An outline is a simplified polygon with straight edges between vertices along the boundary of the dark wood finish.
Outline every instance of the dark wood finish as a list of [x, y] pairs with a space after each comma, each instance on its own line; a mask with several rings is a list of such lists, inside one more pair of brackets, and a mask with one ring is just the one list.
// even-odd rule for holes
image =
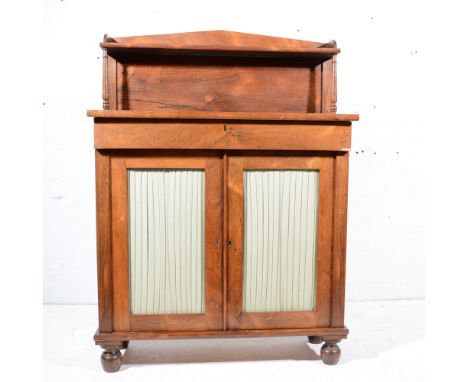
[[345, 295], [346, 250], [347, 224], [348, 176], [349, 153], [335, 156], [334, 171], [334, 203], [333, 226], [333, 256], [332, 279], [332, 307], [331, 326], [336, 327], [342, 327], [344, 323]]
[[[331, 287], [330, 272], [332, 261], [332, 250], [331, 246], [332, 234], [333, 190], [333, 159], [328, 157], [231, 157], [229, 163], [228, 188], [228, 201], [229, 217], [228, 237], [232, 244], [228, 249], [228, 278], [229, 282], [228, 305], [229, 309], [228, 318], [228, 329], [259, 329], [325, 327], [330, 325], [330, 315]], [[317, 250], [317, 278], [316, 307], [314, 311], [294, 312], [268, 312], [256, 313], [244, 312], [242, 304], [243, 256], [243, 234], [244, 218], [243, 213], [244, 199], [243, 172], [248, 169], [319, 170], [319, 200]]]
[[228, 282], [227, 278], [228, 270], [228, 261], [227, 257], [228, 247], [228, 226], [227, 221], [229, 216], [228, 205], [228, 180], [229, 159], [227, 154], [224, 154], [223, 157], [223, 236], [222, 240], [223, 256], [223, 319], [223, 331], [228, 329], [227, 323], [228, 305], [227, 307], [228, 295]]
[[308, 336], [308, 339], [309, 343], [314, 344], [321, 344], [323, 342], [321, 337], [319, 336]]
[[100, 344], [101, 348], [106, 349], [110, 347], [115, 347], [119, 349], [120, 350], [124, 350], [128, 348], [129, 342], [130, 341], [102, 341], [98, 344]]
[[120, 350], [124, 350], [128, 348], [129, 344], [129, 341], [122, 341], [119, 347]]
[[[347, 196], [349, 155], [351, 144], [351, 122], [359, 119], [357, 114], [337, 114], [337, 55], [340, 51], [334, 41], [323, 43], [223, 31], [209, 31], [152, 36], [114, 37], [105, 36], [101, 46], [103, 50], [103, 111], [87, 111], [95, 121], [97, 242], [99, 328], [94, 337], [96, 344], [104, 348], [101, 360], [104, 369], [112, 373], [120, 368], [122, 357], [120, 350], [127, 348], [129, 340], [307, 335], [311, 343], [325, 342], [320, 353], [325, 364], [337, 364], [340, 354], [339, 341], [347, 337], [348, 330], [344, 325]], [[152, 168], [156, 167], [169, 168], [204, 168], [206, 176], [206, 200], [205, 314], [132, 315], [129, 310], [127, 209], [127, 168]], [[243, 168], [300, 169], [320, 169], [317, 307], [313, 312], [242, 313]]]
[[118, 347], [112, 346], [105, 346], [105, 350], [102, 352], [101, 359], [101, 363], [103, 368], [105, 372], [111, 373], [119, 371], [122, 361], [122, 355]]
[[170, 35], [111, 38], [106, 36], [102, 44], [104, 76], [103, 97], [103, 108], [114, 110], [161, 110], [190, 111], [301, 112], [305, 113], [336, 112], [336, 56], [339, 52], [335, 42], [323, 43], [221, 31], [174, 34]]
[[329, 365], [336, 365], [339, 361], [341, 353], [341, 349], [340, 348], [337, 344], [338, 344], [339, 340], [326, 340], [324, 344], [321, 348], [320, 352], [323, 363]]
[[345, 339], [349, 332], [346, 327], [338, 328], [322, 327], [324, 328], [288, 329], [272, 329], [250, 330], [229, 330], [207, 331], [145, 331], [123, 332], [103, 333], [95, 332], [94, 339], [97, 345], [106, 344], [114, 345], [120, 341], [131, 340], [171, 339], [196, 338], [251, 337], [284, 336], [306, 336], [311, 334], [316, 335], [320, 335], [324, 339]]
[[110, 156], [97, 150], [95, 154], [96, 186], [96, 218], [97, 261], [98, 299], [99, 323], [99, 332], [113, 332], [113, 297], [111, 232], [109, 228], [111, 224], [110, 178]]
[[261, 150], [299, 150], [350, 151], [350, 126], [313, 124], [307, 125], [285, 124], [246, 124], [242, 123], [192, 122], [183, 123], [165, 122], [143, 122], [139, 123], [121, 121], [104, 123], [96, 122], [94, 136], [96, 149], [166, 149]]
[[114, 330], [118, 331], [129, 330], [129, 293], [128, 282], [129, 278], [128, 274], [129, 270], [128, 261], [128, 219], [127, 196], [126, 157], [111, 156], [111, 190], [110, 190], [112, 201], [112, 236], [113, 258], [113, 266], [112, 270], [114, 295], [114, 313], [113, 317], [114, 325]]
[[311, 77], [315, 77], [315, 68], [320, 71], [320, 66], [309, 62], [303, 63], [278, 61], [272, 64], [271, 60], [259, 59], [229, 59], [227, 66], [226, 58], [214, 57], [210, 58], [200, 57], [182, 57], [159, 57], [152, 59], [133, 61], [122, 60], [123, 69], [119, 74], [118, 80], [120, 97], [116, 109], [150, 111], [159, 109], [165, 111], [206, 111], [273, 112], [316, 112], [320, 110], [309, 110], [309, 105], [314, 103], [315, 93], [309, 93]]

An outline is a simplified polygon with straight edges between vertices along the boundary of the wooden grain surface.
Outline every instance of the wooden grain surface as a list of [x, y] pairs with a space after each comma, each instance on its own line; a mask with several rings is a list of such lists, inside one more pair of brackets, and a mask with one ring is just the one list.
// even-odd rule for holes
[[[103, 44], [103, 107], [111, 110], [89, 111], [87, 115], [95, 118], [97, 233], [99, 331], [95, 337], [96, 342], [121, 341], [132, 339], [293, 335], [318, 335], [330, 340], [345, 338], [348, 332], [344, 325], [344, 307], [348, 157], [351, 141], [351, 122], [360, 119], [357, 114], [336, 114], [336, 54], [340, 52], [334, 41], [324, 43], [223, 31], [210, 31], [152, 36], [105, 37]], [[207, 314], [178, 317], [171, 315], [131, 316], [128, 309], [128, 271], [126, 199], [126, 167], [152, 168], [156, 156], [166, 166], [176, 168], [188, 163], [192, 155], [211, 175], [207, 180], [207, 246]], [[319, 211], [319, 284], [317, 312], [282, 313], [276, 316], [264, 312], [253, 316], [241, 313], [242, 291], [237, 285], [242, 271], [242, 248], [227, 245], [233, 230], [241, 232], [242, 212], [241, 174], [244, 168], [276, 168], [310, 166], [317, 161], [324, 164], [321, 175], [320, 205], [327, 207]], [[252, 330], [236, 329], [232, 327], [257, 328]]]
[[[223, 329], [222, 246], [216, 243], [222, 241], [222, 192], [223, 170], [221, 157], [169, 157], [156, 155], [141, 157], [137, 155], [122, 156], [116, 155], [111, 157], [112, 180], [112, 222], [113, 262], [114, 297], [113, 301], [114, 311], [114, 331], [171, 330], [219, 330]], [[205, 314], [170, 314], [148, 315], [131, 315], [129, 307], [129, 281], [128, 237], [127, 168], [204, 168], [206, 182], [205, 193], [205, 295], [206, 307]]]
[[[330, 323], [331, 299], [332, 230], [333, 206], [333, 157], [310, 158], [304, 157], [297, 158], [273, 157], [243, 157], [231, 156], [229, 159], [228, 202], [229, 218], [228, 237], [232, 244], [228, 248], [228, 328], [233, 329], [263, 329], [286, 328], [327, 327]], [[316, 307], [314, 311], [294, 312], [273, 312], [257, 313], [245, 312], [242, 304], [243, 290], [243, 265], [244, 257], [243, 252], [244, 216], [243, 171], [249, 169], [260, 169], [290, 169], [319, 170], [318, 232], [317, 237], [317, 276]]]
[[236, 150], [312, 150], [335, 151], [348, 151], [350, 147], [351, 130], [349, 126], [316, 124], [304, 125], [253, 124], [227, 123], [192, 123], [156, 122], [136, 123], [130, 122], [95, 123], [94, 134], [95, 149], [213, 149]]
[[236, 112], [222, 111], [212, 112], [190, 111], [163, 111], [165, 110], [151, 111], [117, 110], [88, 110], [87, 116], [97, 118], [101, 123], [103, 119], [168, 119], [207, 120], [229, 120], [274, 121], [278, 122], [285, 121], [313, 121], [336, 122], [357, 121], [360, 115], [354, 114], [315, 113], [266, 112]]
[[112, 258], [112, 245], [111, 218], [111, 210], [110, 159], [109, 155], [96, 150], [95, 155], [96, 187], [96, 228], [97, 250], [97, 270], [98, 292], [99, 329], [100, 333], [113, 331], [113, 303]]
[[243, 266], [242, 259], [243, 258], [242, 247], [244, 231], [240, 227], [242, 226], [244, 217], [243, 204], [244, 193], [243, 184], [243, 172], [244, 166], [243, 162], [244, 158], [239, 156], [230, 156], [228, 161], [227, 182], [227, 208], [228, 212], [227, 229], [227, 240], [232, 244], [227, 246], [227, 281], [228, 285], [227, 290], [227, 328], [232, 329], [238, 326], [237, 320], [242, 311], [242, 270]]
[[108, 56], [107, 61], [107, 69], [108, 71], [106, 75], [107, 76], [108, 98], [108, 105], [110, 110], [118, 109], [117, 102], [117, 97], [118, 93], [117, 84], [117, 66], [118, 64], [115, 58]]
[[140, 36], [107, 38], [100, 45], [110, 50], [119, 48], [132, 49], [170, 50], [195, 51], [249, 52], [294, 53], [321, 54], [335, 54], [341, 51], [336, 48], [336, 44], [324, 43], [269, 36], [228, 31], [218, 30], [216, 31], [205, 31], [182, 33]]
[[96, 332], [94, 339], [97, 345], [109, 341], [144, 340], [160, 339], [193, 338], [224, 338], [247, 337], [285, 336], [299, 336], [318, 335], [329, 338], [337, 338], [341, 339], [347, 337], [349, 330], [345, 327], [338, 328], [323, 327], [319, 328], [310, 328], [292, 329], [288, 328], [278, 329], [248, 330], [190, 331], [151, 331], [129, 332], [120, 332], [106, 333]]
[[112, 212], [112, 223], [111, 227], [112, 233], [113, 280], [114, 296], [113, 294], [114, 316], [114, 330], [119, 331], [125, 331], [130, 329], [128, 313], [129, 311], [129, 291], [128, 236], [127, 176], [126, 171], [126, 157], [111, 156], [111, 176], [112, 182], [111, 190]]
[[348, 177], [349, 153], [335, 156], [334, 165], [335, 178], [334, 181], [334, 201], [333, 224], [333, 256], [332, 279], [332, 306], [331, 327], [341, 327], [344, 325], [345, 291], [346, 257], [347, 219], [348, 187]]
[[335, 75], [336, 71], [336, 62], [331, 58], [322, 63], [322, 76], [321, 81], [322, 85], [321, 90], [322, 91], [321, 98], [321, 113], [335, 113], [337, 109], [336, 98], [336, 79]]
[[228, 182], [229, 160], [229, 156], [224, 152], [222, 156], [223, 160], [223, 214], [222, 212], [223, 220], [223, 236], [222, 240], [223, 256], [222, 263], [223, 261], [223, 274], [222, 272], [223, 280], [223, 329], [227, 330], [228, 326], [227, 322], [228, 308], [228, 259], [227, 255], [228, 251], [228, 223], [229, 219], [228, 200], [228, 189], [229, 185]]
[[315, 104], [311, 99], [315, 94], [309, 92], [310, 78], [314, 76], [315, 65], [306, 66], [298, 64], [290, 67], [273, 64], [269, 62], [263, 63], [231, 59], [228, 66], [225, 59], [196, 57], [189, 60], [184, 57], [162, 57], [152, 61], [125, 62], [117, 80], [120, 95], [117, 109], [150, 111], [154, 110], [209, 111], [268, 112], [306, 112], [319, 110], [309, 110], [309, 104]]

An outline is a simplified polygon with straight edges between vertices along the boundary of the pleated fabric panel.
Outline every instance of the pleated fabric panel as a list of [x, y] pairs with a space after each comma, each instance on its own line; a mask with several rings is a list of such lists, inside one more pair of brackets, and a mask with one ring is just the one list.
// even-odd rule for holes
[[317, 171], [306, 170], [302, 171], [290, 170], [249, 170], [244, 172], [244, 257], [243, 280], [243, 309], [247, 312], [268, 312], [309, 311], [315, 309], [317, 220], [319, 175]]
[[129, 221], [129, 254], [130, 300], [131, 314], [203, 313], [205, 309], [205, 283], [204, 279], [205, 237], [205, 175], [203, 170], [161, 170], [133, 169], [128, 171]]

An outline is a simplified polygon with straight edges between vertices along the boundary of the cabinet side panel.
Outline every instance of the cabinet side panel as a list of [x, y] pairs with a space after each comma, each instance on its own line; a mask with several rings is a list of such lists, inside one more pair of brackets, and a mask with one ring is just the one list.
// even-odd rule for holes
[[332, 306], [331, 327], [344, 327], [345, 287], [346, 253], [347, 217], [348, 181], [348, 176], [349, 154], [347, 153], [343, 155], [338, 155], [335, 159], [334, 178], [334, 203], [333, 226], [333, 246], [332, 269]]
[[113, 316], [113, 298], [112, 275], [111, 231], [111, 212], [110, 189], [110, 157], [96, 150], [95, 154], [96, 182], [96, 218], [97, 254], [98, 303], [99, 317], [99, 333], [112, 332], [113, 326], [112, 318]]
[[112, 240], [113, 284], [114, 288], [113, 292], [114, 306], [114, 331], [122, 331], [129, 330], [128, 311], [128, 282], [129, 278], [128, 271], [128, 242], [127, 237], [128, 233], [127, 224], [127, 182], [126, 175], [125, 158], [113, 155], [111, 159], [111, 195], [112, 217]]

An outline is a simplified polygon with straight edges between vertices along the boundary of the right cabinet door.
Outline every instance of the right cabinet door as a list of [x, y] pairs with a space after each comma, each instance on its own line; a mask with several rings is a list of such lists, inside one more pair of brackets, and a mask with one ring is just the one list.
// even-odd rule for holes
[[235, 329], [317, 328], [330, 326], [333, 195], [333, 158], [302, 156], [295, 157], [277, 156], [229, 156], [228, 161], [228, 182], [227, 189], [228, 211], [227, 248], [228, 282], [228, 328]]

